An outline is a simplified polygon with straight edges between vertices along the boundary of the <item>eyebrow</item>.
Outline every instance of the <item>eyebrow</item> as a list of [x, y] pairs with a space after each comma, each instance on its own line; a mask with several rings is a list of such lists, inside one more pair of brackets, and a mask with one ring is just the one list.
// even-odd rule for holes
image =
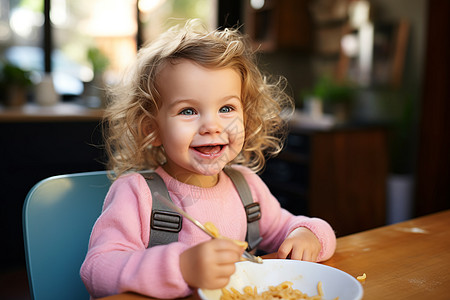
[[223, 98], [223, 100], [226, 100], [230, 99], [235, 98], [241, 102], [241, 97], [236, 95], [230, 95], [228, 96]]
[[[189, 104], [192, 103], [201, 102], [201, 101], [194, 98], [185, 98], [187, 99], [180, 98], [182, 99], [177, 99], [172, 102], [169, 106], [169, 108], [172, 108], [179, 105], [183, 105], [183, 103]], [[227, 95], [219, 100], [224, 102], [227, 101], [231, 99], [235, 99], [242, 103], [240, 97], [236, 95]]]
[[189, 104], [193, 102], [198, 102], [197, 100], [189, 98], [185, 99], [179, 99], [175, 100], [171, 103], [168, 106], [169, 109], [172, 109], [174, 107], [185, 104]]

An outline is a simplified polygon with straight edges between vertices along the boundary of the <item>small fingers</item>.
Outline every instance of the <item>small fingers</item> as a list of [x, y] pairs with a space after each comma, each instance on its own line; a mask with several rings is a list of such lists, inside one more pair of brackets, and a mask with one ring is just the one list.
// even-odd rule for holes
[[215, 254], [215, 260], [218, 265], [233, 265], [241, 259], [241, 254], [237, 253], [239, 252], [229, 251], [217, 251]]
[[231, 241], [227, 240], [221, 240], [217, 239], [217, 243], [218, 247], [216, 249], [215, 253], [217, 261], [220, 264], [227, 264], [234, 263], [240, 260], [241, 257], [244, 250], [242, 248]]
[[293, 251], [291, 255], [291, 259], [293, 259], [305, 261], [316, 262], [317, 260], [318, 253], [316, 251], [306, 248], [301, 248], [294, 251]]
[[289, 258], [295, 260], [299, 260], [315, 262], [316, 261], [318, 256], [318, 252], [312, 249], [301, 247], [293, 247], [286, 245], [282, 245], [279, 249], [277, 253], [277, 258], [281, 259], [285, 259]]
[[299, 248], [301, 249], [293, 249], [292, 253], [291, 254], [291, 259], [296, 260], [305, 260], [304, 257], [305, 257], [305, 253], [303, 248]]
[[202, 288], [209, 289], [219, 289], [223, 288], [228, 284], [230, 280], [230, 276], [226, 276], [228, 277], [220, 277], [216, 278], [210, 282], [209, 282], [202, 287]]
[[282, 243], [277, 252], [277, 258], [281, 259], [285, 259], [288, 258], [291, 253], [292, 249], [292, 243], [288, 242], [290, 241], [284, 240], [286, 241]]

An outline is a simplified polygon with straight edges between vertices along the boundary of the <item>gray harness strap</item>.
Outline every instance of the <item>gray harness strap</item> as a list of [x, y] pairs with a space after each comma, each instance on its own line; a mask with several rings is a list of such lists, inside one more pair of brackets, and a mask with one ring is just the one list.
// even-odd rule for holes
[[[140, 172], [146, 180], [152, 194], [152, 209], [149, 247], [157, 245], [163, 245], [178, 241], [178, 233], [181, 229], [182, 225], [182, 219], [181, 215], [177, 213], [159, 201], [154, 195], [155, 191], [171, 200], [166, 185], [160, 176], [156, 173], [152, 171]], [[225, 167], [224, 171], [231, 179], [237, 190], [244, 207], [247, 217], [247, 227], [246, 240], [248, 244], [248, 251], [255, 249], [262, 240], [260, 234], [258, 221], [261, 217], [261, 213], [259, 204], [253, 202], [253, 198], [249, 187], [244, 177], [239, 171], [235, 170], [230, 167]]]
[[230, 178], [233, 182], [237, 190], [244, 207], [247, 217], [247, 227], [246, 240], [248, 244], [247, 250], [250, 251], [256, 248], [262, 240], [259, 229], [259, 223], [258, 221], [261, 217], [260, 204], [253, 202], [253, 198], [249, 187], [243, 175], [238, 171], [230, 167], [225, 167], [224, 171]]
[[178, 241], [178, 233], [182, 227], [182, 216], [175, 212], [160, 201], [154, 195], [155, 191], [160, 194], [171, 200], [166, 185], [160, 176], [156, 172], [148, 171], [140, 173], [144, 176], [152, 194], [152, 209], [150, 229], [150, 239], [148, 247], [152, 247], [158, 245], [163, 245]]

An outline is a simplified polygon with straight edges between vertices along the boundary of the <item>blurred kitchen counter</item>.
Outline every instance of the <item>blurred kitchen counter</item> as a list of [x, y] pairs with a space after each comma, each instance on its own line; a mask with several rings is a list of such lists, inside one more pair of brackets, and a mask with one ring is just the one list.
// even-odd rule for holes
[[0, 107], [0, 122], [38, 122], [85, 121], [100, 121], [103, 116], [103, 109], [97, 108], [89, 108], [79, 104], [63, 102], [50, 106], [42, 106], [34, 104], [29, 104], [19, 107]]

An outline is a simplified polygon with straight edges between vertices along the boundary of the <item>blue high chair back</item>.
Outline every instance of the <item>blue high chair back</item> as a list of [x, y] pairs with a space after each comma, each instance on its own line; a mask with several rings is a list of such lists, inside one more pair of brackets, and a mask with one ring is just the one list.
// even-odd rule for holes
[[28, 277], [32, 299], [42, 300], [63, 299], [89, 299], [89, 295], [79, 276], [80, 268], [86, 254], [91, 230], [100, 213], [105, 196], [111, 184], [106, 171], [97, 171], [51, 177], [43, 180], [35, 185], [30, 191], [26, 197], [23, 209], [23, 227], [26, 261]]

